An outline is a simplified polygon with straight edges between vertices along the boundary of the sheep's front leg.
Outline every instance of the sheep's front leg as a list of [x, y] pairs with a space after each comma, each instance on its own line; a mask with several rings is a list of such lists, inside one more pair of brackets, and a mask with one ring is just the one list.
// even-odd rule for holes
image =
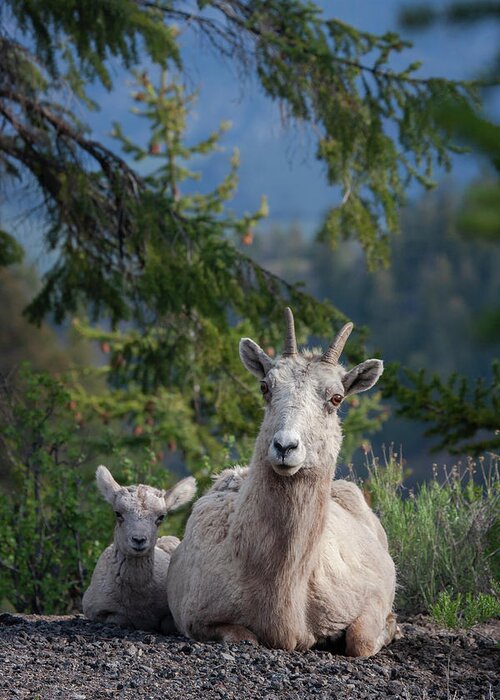
[[401, 633], [396, 621], [396, 617], [393, 613], [389, 613], [384, 619], [372, 611], [365, 611], [346, 629], [346, 655], [367, 657], [375, 654], [384, 646], [388, 644], [392, 641], [401, 637]]
[[244, 641], [248, 641], [255, 645], [259, 644], [256, 635], [247, 628], [241, 625], [229, 624], [218, 624], [207, 626], [202, 636], [207, 639], [232, 643], [238, 643]]
[[100, 622], [106, 624], [110, 624], [125, 628], [134, 628], [127, 616], [119, 612], [101, 611], [95, 619]]

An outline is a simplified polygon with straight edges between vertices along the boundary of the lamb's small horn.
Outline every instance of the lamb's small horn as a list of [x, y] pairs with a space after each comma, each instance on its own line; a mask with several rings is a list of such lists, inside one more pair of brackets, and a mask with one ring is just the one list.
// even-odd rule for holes
[[282, 356], [291, 356], [296, 355], [298, 351], [295, 333], [294, 321], [293, 314], [290, 308], [286, 306], [285, 311], [285, 317], [287, 325], [284, 347], [283, 351]]
[[332, 364], [337, 364], [347, 340], [353, 329], [353, 323], [351, 322], [345, 324], [335, 337], [328, 349], [321, 358], [321, 361]]

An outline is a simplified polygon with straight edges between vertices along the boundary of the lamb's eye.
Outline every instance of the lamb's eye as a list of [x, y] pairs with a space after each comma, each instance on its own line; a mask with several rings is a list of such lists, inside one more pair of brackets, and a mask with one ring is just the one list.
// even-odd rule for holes
[[339, 406], [343, 399], [343, 396], [339, 394], [335, 394], [331, 397], [330, 402], [335, 406]]
[[161, 524], [159, 523], [163, 522], [166, 516], [167, 515], [163, 514], [159, 516], [158, 516], [156, 520], [156, 524]]
[[261, 381], [260, 386], [261, 393], [264, 395], [268, 394], [269, 390], [269, 387], [266, 381]]
[[120, 512], [116, 511], [115, 512], [116, 518], [118, 522], [122, 522], [123, 520], [123, 516]]

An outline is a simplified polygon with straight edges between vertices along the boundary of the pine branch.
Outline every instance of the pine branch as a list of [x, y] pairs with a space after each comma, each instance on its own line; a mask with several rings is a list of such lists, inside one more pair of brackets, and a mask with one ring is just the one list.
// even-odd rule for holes
[[414, 372], [406, 369], [403, 373], [398, 373], [398, 366], [393, 364], [389, 366], [384, 374], [383, 385], [384, 398], [392, 397], [398, 401], [397, 414], [429, 425], [424, 434], [437, 439], [434, 450], [446, 449], [453, 453], [479, 454], [486, 451], [494, 451], [500, 448], [499, 418], [500, 412], [500, 365], [493, 361], [491, 381], [487, 384], [481, 379], [471, 382], [465, 378], [453, 375], [445, 382], [436, 375], [428, 376], [424, 371]]

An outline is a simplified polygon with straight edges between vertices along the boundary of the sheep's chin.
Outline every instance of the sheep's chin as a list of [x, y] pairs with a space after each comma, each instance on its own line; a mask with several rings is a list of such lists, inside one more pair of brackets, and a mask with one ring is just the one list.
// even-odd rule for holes
[[293, 476], [302, 468], [302, 464], [290, 467], [281, 466], [278, 464], [271, 464], [272, 467], [276, 474], [283, 476]]
[[142, 558], [149, 554], [151, 549], [150, 547], [147, 547], [143, 549], [139, 550], [136, 549], [132, 547], [129, 547], [127, 552], [127, 556], [133, 558]]

